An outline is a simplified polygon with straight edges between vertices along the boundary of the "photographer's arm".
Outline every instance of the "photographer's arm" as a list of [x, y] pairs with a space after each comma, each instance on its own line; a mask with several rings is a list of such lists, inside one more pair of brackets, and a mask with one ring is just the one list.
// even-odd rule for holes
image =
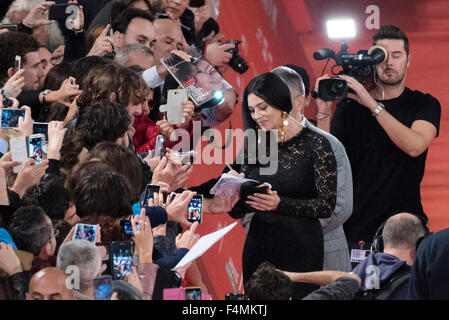
[[[426, 151], [437, 134], [437, 128], [429, 122], [424, 120], [417, 120], [413, 122], [411, 128], [407, 127], [391, 115], [387, 110], [383, 109], [376, 117], [378, 122], [395, 145], [404, 152], [411, 157], [417, 157]], [[339, 76], [348, 82], [348, 87], [355, 91], [356, 95], [352, 94], [348, 94], [348, 97], [354, 99], [374, 113], [378, 105], [378, 103], [360, 83], [352, 77], [346, 76]]]
[[338, 271], [324, 270], [326, 271], [304, 272], [305, 273], [297, 272], [291, 272], [281, 271], [290, 278], [292, 282], [301, 282], [314, 284], [322, 286], [327, 285], [335, 281], [340, 278], [345, 277], [353, 278], [358, 281], [360, 286], [361, 280], [356, 274]]

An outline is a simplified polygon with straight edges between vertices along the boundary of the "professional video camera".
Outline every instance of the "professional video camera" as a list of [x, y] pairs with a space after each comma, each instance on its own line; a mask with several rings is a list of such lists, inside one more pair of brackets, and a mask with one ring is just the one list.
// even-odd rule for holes
[[238, 45], [242, 42], [238, 40], [232, 40], [224, 42], [227, 44], [234, 44], [236, 48], [227, 50], [227, 52], [234, 54], [229, 62], [229, 66], [235, 71], [241, 74], [245, 73], [248, 69], [249, 67], [245, 59], [240, 55], [239, 54], [239, 50]]
[[[378, 46], [374, 46], [367, 50], [361, 50], [354, 54], [347, 53], [348, 44], [342, 43], [340, 52], [336, 53], [331, 49], [325, 48], [316, 51], [313, 55], [315, 60], [321, 60], [328, 59], [326, 66], [331, 58], [337, 63], [332, 68], [332, 74], [336, 76], [342, 74], [350, 76], [357, 80], [369, 90], [373, 89], [375, 85], [374, 80], [374, 66], [384, 61], [387, 57], [387, 51], [382, 47]], [[345, 98], [348, 92], [354, 92], [349, 89], [345, 80], [337, 77], [332, 78], [319, 81], [319, 88], [318, 93], [311, 91], [314, 98], [318, 97], [325, 101], [336, 100], [340, 100]], [[342, 70], [336, 74], [334, 71], [334, 67], [341, 66]]]

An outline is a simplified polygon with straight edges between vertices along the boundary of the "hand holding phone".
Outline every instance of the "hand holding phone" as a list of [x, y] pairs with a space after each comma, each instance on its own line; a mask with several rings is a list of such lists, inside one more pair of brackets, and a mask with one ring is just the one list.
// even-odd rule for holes
[[112, 241], [110, 247], [110, 258], [112, 278], [115, 279], [122, 280], [128, 276], [132, 271], [134, 251], [134, 245], [132, 241]]
[[[141, 205], [147, 207], [148, 205], [148, 201], [153, 198], [153, 197], [155, 193], [159, 194], [160, 190], [160, 186], [158, 185], [148, 184], [146, 187], [144, 194], [144, 197], [142, 201]], [[158, 205], [160, 204], [155, 204]]]
[[35, 160], [35, 164], [39, 164], [40, 163], [44, 160], [46, 159], [46, 154], [44, 150], [45, 138], [46, 137], [42, 134], [34, 134], [29, 137], [28, 151], [28, 155], [30, 159], [31, 158]]
[[183, 89], [168, 90], [167, 101], [167, 105], [161, 105], [159, 109], [162, 112], [167, 112], [167, 120], [172, 124], [181, 124], [185, 122], [185, 119], [182, 114], [182, 103], [188, 99], [187, 90]]

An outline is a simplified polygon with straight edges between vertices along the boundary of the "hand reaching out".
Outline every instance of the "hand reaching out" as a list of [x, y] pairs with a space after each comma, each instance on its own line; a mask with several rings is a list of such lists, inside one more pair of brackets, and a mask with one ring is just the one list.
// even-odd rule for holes
[[26, 69], [22, 68], [13, 75], [6, 83], [3, 87], [4, 90], [10, 92], [12, 95], [12, 97], [16, 97], [20, 94], [25, 83], [24, 81], [24, 77], [22, 76]]
[[54, 23], [54, 20], [48, 20], [46, 17], [46, 12], [49, 10], [50, 6], [54, 5], [56, 3], [53, 1], [47, 1], [41, 3], [30, 11], [26, 17], [22, 21], [25, 26], [30, 28], [34, 28], [38, 27], [42, 25], [48, 25]]
[[48, 125], [48, 138], [47, 155], [48, 159], [60, 160], [60, 151], [67, 128], [64, 128], [64, 125], [62, 121], [51, 121]]
[[108, 24], [97, 38], [94, 44], [91, 49], [87, 55], [88, 56], [104, 56], [109, 53], [112, 53], [114, 49], [114, 40], [109, 35], [110, 25]]

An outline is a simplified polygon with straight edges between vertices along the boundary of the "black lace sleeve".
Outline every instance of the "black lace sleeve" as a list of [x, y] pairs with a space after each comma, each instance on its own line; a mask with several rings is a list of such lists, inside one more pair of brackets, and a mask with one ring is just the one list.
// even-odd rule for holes
[[297, 216], [319, 218], [327, 218], [331, 216], [336, 204], [337, 178], [337, 169], [335, 156], [328, 141], [323, 138], [314, 138], [312, 143], [310, 152], [312, 153], [315, 186], [317, 197], [313, 199], [294, 199], [280, 195], [281, 200], [276, 211], [277, 214], [293, 216]]

